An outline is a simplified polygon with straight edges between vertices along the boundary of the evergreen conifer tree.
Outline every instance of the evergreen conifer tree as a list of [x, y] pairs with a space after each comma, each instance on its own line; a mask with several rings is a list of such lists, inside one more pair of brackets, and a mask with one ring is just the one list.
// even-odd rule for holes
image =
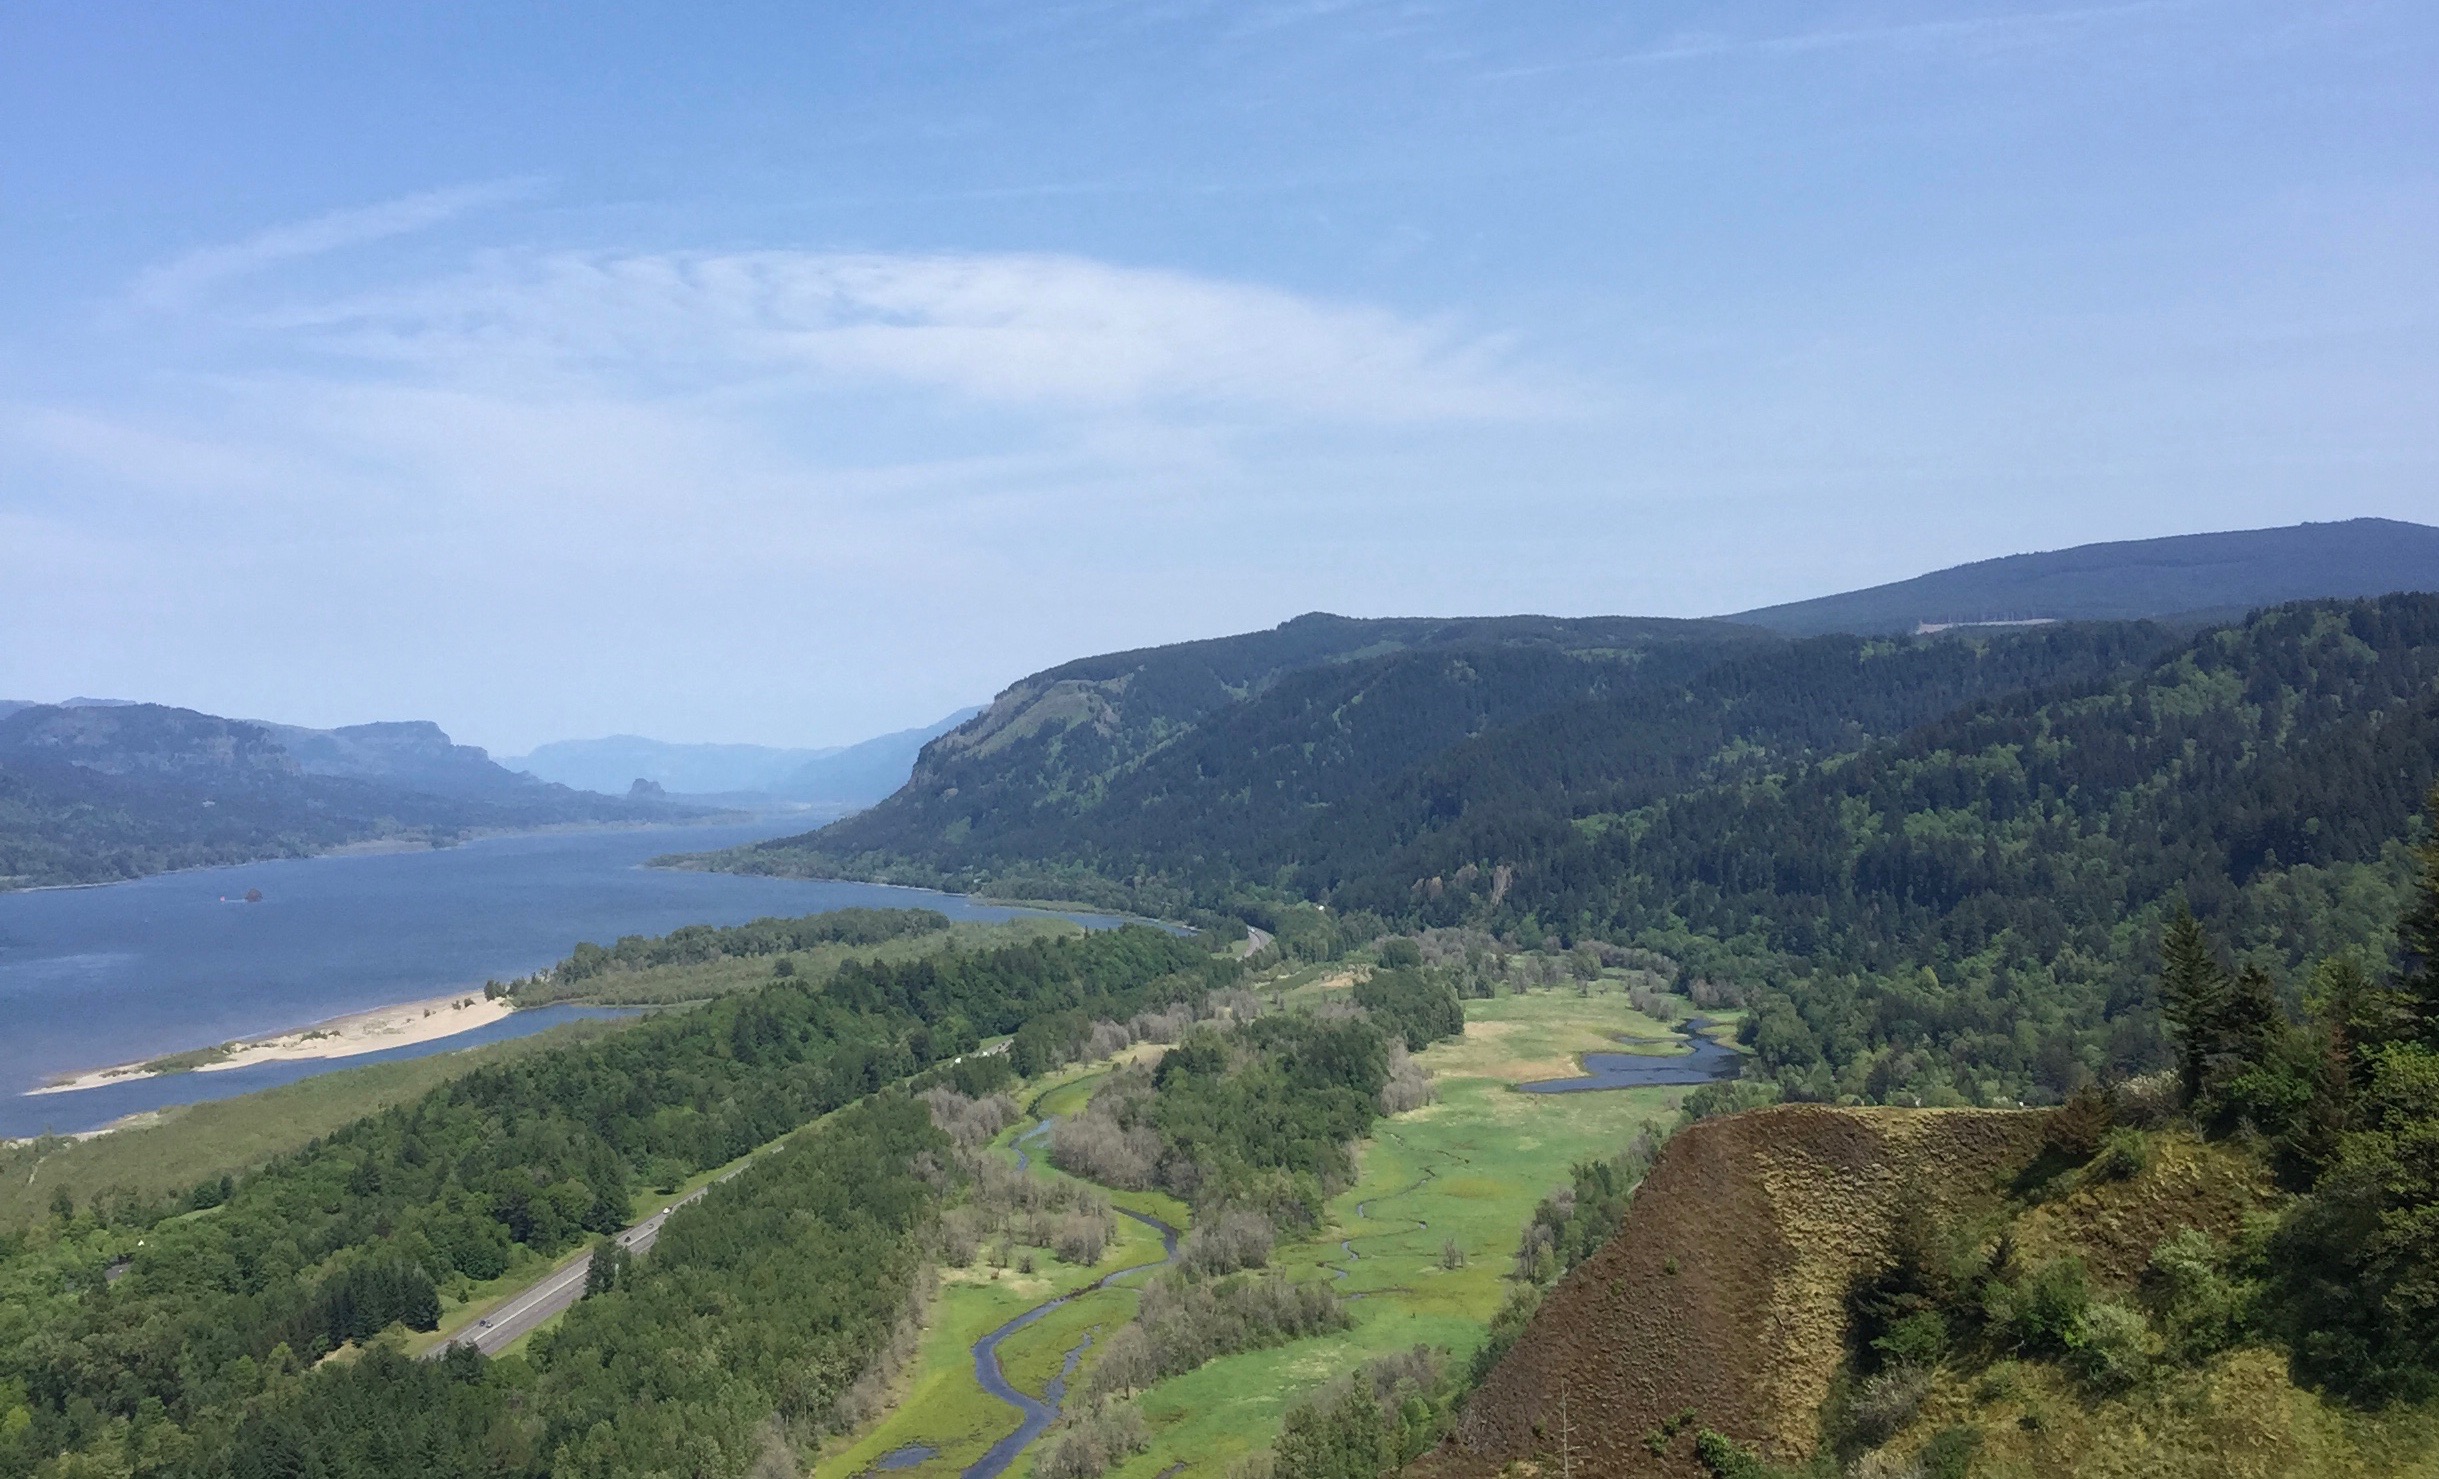
[[2415, 890], [2398, 925], [2399, 969], [2397, 979], [2397, 1001], [2408, 1037], [2428, 1047], [2439, 1049], [2439, 786], [2434, 786], [2426, 803], [2424, 840], [2416, 850], [2421, 869]]
[[2232, 990], [2229, 978], [2219, 964], [2205, 932], [2188, 907], [2180, 906], [2164, 930], [2162, 950], [2161, 1006], [2175, 1038], [2181, 1082], [2188, 1102], [2200, 1095]]

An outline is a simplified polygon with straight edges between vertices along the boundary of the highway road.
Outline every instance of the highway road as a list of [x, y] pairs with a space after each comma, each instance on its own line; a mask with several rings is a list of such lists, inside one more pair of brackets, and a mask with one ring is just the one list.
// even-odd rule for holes
[[[426, 1354], [428, 1359], [442, 1354], [448, 1345], [468, 1344], [490, 1357], [582, 1298], [591, 1257], [589, 1251], [502, 1302], [489, 1313]], [[617, 1235], [616, 1241], [637, 1256], [649, 1251], [671, 1213], [701, 1197], [709, 1188], [707, 1184]], [[739, 1165], [717, 1178], [724, 1181], [744, 1168]]]
[[[470, 1345], [490, 1357], [582, 1298], [591, 1257], [589, 1251], [501, 1302], [483, 1317], [425, 1353], [426, 1359], [438, 1358], [451, 1345]], [[754, 1158], [750, 1157], [707, 1184], [618, 1234], [616, 1241], [636, 1256], [650, 1251], [669, 1215], [699, 1198], [713, 1186], [740, 1173]], [[1004, 1041], [980, 1049], [973, 1056], [995, 1055], [1007, 1051], [1011, 1043]]]
[[[592, 1256], [589, 1251], [497, 1304], [490, 1312], [425, 1353], [425, 1359], [435, 1359], [453, 1345], [469, 1345], [491, 1357], [581, 1299]], [[618, 1234], [616, 1241], [637, 1257], [650, 1251], [669, 1215], [701, 1197], [713, 1186], [738, 1174], [764, 1151], [759, 1151], [707, 1184]], [[964, 1056], [990, 1056], [1008, 1052], [1012, 1041], [1002, 1040]], [[1269, 943], [1270, 936], [1255, 929], [1256, 949]]]

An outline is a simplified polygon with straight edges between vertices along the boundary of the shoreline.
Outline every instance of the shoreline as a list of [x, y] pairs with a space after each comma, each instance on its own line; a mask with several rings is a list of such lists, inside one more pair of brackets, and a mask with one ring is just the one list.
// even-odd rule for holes
[[29, 1096], [61, 1094], [187, 1072], [210, 1073], [280, 1062], [334, 1060], [438, 1041], [506, 1019], [516, 1010], [509, 998], [488, 999], [477, 989], [361, 1010], [286, 1031], [69, 1074], [24, 1092]]
[[752, 813], [730, 810], [691, 819], [548, 823], [529, 827], [470, 828], [453, 842], [438, 844], [395, 836], [361, 838], [306, 852], [272, 854], [229, 862], [191, 864], [128, 877], [68, 883], [16, 884], [0, 881], [0, 896], [118, 887], [157, 879], [280, 862], [303, 862], [446, 851], [470, 844], [510, 837], [563, 835], [584, 832], [672, 830], [704, 826], [733, 825], [752, 817]]

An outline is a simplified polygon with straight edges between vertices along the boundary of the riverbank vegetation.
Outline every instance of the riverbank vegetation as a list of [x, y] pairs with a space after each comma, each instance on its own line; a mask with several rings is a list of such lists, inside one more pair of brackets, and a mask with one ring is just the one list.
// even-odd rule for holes
[[[115, 1205], [106, 1217], [73, 1205], [0, 1244], [0, 1474], [28, 1473], [66, 1453], [150, 1472], [205, 1472], [227, 1452], [272, 1373], [300, 1369], [392, 1318], [429, 1325], [443, 1293], [503, 1274], [517, 1258], [566, 1250], [627, 1221], [639, 1191], [684, 1180], [927, 1068], [975, 1081], [981, 1037], [1012, 1033], [1047, 1013], [1129, 1017], [1233, 980], [1237, 964], [1154, 928], [1129, 928], [902, 962], [849, 962], [818, 986], [791, 978], [599, 1038], [492, 1064], [227, 1181], [214, 1175], [177, 1197]], [[672, 1219], [668, 1235], [734, 1200], [724, 1195]]]
[[[1509, 1253], [1540, 1200], [1568, 1182], [1571, 1164], [1613, 1155], [1644, 1127], [1671, 1118], [1681, 1090], [1656, 1089], [1555, 1097], [1511, 1093], [1512, 1083], [1571, 1074], [1581, 1053], [1609, 1049], [1618, 1035], [1661, 1036], [1662, 1028], [1629, 999], [1649, 978], [1623, 967], [1553, 990], [1528, 961], [1515, 967], [1516, 985], [1469, 1001], [1467, 1034], [1433, 1043], [1411, 1059], [1437, 1095], [1428, 1106], [1367, 1120], [1346, 1180], [1322, 1197], [1312, 1223], [1278, 1225], [1249, 1205], [1185, 1205], [1166, 1193], [1162, 1167], [1177, 1145], [1158, 1136], [1158, 1048], [1124, 1047], [1115, 1059], [1059, 1070], [1018, 1097], [1039, 1115], [1000, 1130], [993, 1153], [1012, 1166], [1019, 1140], [1032, 1156], [1029, 1178], [1079, 1183], [1053, 1162], [1070, 1129], [1116, 1103], [1133, 1104], [1139, 1154], [1119, 1180], [1147, 1189], [1106, 1191], [1111, 1202], [1187, 1225], [1177, 1270], [1082, 1294], [1011, 1339], [999, 1351], [1011, 1381], [1036, 1394], [1077, 1349], [1069, 1416], [1019, 1459], [1011, 1474], [1159, 1473], [1182, 1460], [1210, 1474], [1266, 1448], [1298, 1395], [1423, 1342], [1460, 1373], [1507, 1296]], [[972, 1382], [970, 1345], [1023, 1307], [1004, 1298], [1017, 1270], [949, 1267], [915, 1369], [891, 1412], [817, 1464], [818, 1479], [845, 1479], [890, 1454], [918, 1479], [961, 1472], [1016, 1420]], [[1271, 1021], [1370, 1028], [1380, 1036], [1379, 1066], [1403, 1051], [1403, 1041], [1353, 1013], [1366, 966], [1341, 962], [1318, 972], [1287, 964], [1222, 996], [1234, 1009], [1174, 1031], [1173, 1043], [1207, 1032], [1235, 1053], [1256, 1052], [1238, 1012], [1258, 1002]], [[1180, 1103], [1206, 1104], [1192, 1059], [1172, 1050]], [[1047, 1295], [1069, 1276], [1043, 1247], [1030, 1285]], [[1157, 1260], [1150, 1246], [1130, 1258], [1113, 1251], [1101, 1269]], [[1187, 1170], [1175, 1183], [1201, 1188], [1211, 1179]], [[1457, 976], [1443, 965], [1428, 973], [1445, 986]]]
[[651, 939], [629, 937], [609, 947], [586, 944], [548, 970], [488, 989], [510, 997], [519, 1010], [567, 1002], [617, 1006], [684, 1005], [759, 987], [779, 977], [821, 982], [848, 960], [900, 963], [945, 950], [977, 951], [1038, 939], [1072, 938], [1085, 932], [1081, 926], [1054, 916], [1026, 916], [1003, 921], [954, 921], [930, 909], [886, 910], [852, 909], [798, 918], [771, 918], [736, 927], [696, 926]]
[[241, 1176], [365, 1116], [410, 1101], [457, 1077], [532, 1054], [586, 1043], [630, 1025], [626, 1020], [600, 1019], [564, 1023], [527, 1036], [442, 1053], [336, 1070], [254, 1093], [144, 1113], [122, 1128], [90, 1136], [43, 1136], [0, 1147], [0, 1234], [56, 1218], [63, 1194], [69, 1207], [115, 1225], [169, 1198], [190, 1196], [197, 1184], [212, 1178]]

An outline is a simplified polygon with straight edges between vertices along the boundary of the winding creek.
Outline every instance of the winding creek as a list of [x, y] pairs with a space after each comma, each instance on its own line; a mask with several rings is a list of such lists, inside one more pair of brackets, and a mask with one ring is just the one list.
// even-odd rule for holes
[[[1139, 1264], [1115, 1271], [1078, 1291], [1045, 1301], [1012, 1318], [974, 1343], [971, 1349], [975, 1380], [987, 1393], [1018, 1411], [1020, 1424], [962, 1472], [962, 1479], [995, 1479], [1058, 1418], [1068, 1382], [1091, 1341], [1090, 1335], [1066, 1354], [1059, 1374], [1048, 1382], [1040, 1399], [1024, 1392], [1006, 1379], [997, 1353], [1003, 1341], [1080, 1296], [1103, 1289], [1122, 1279], [1166, 1266], [1177, 1257], [1181, 1232], [1162, 1220], [1116, 1206], [1115, 1212], [1159, 1233], [1165, 1253], [1158, 1263]], [[1029, 1148], [1051, 1133], [1056, 1117], [1049, 1117], [1014, 1142], [1018, 1170], [1030, 1170], [1032, 1160]], [[889, 1466], [886, 1457], [878, 1467]]]

